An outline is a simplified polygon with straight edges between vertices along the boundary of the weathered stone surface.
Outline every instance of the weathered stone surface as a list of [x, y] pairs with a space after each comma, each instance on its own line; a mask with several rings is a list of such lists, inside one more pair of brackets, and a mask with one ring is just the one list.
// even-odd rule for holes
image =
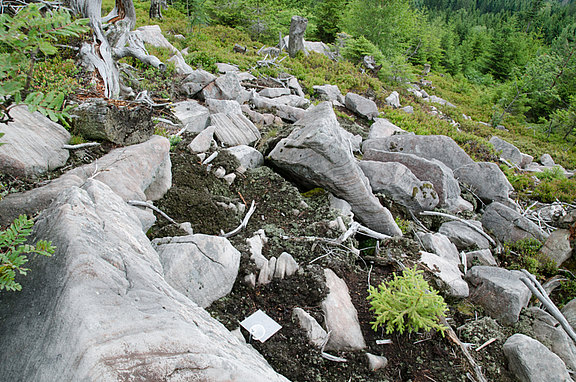
[[325, 349], [338, 351], [349, 350], [360, 350], [366, 347], [359, 323], [356, 309], [352, 303], [346, 283], [341, 279], [330, 269], [325, 269], [324, 273], [326, 280], [326, 284], [329, 291], [328, 295], [321, 305], [326, 318], [326, 328], [331, 334]]
[[295, 94], [299, 96], [304, 97], [305, 95], [301, 86], [299, 83], [297, 78], [292, 76], [292, 77], [289, 78], [288, 82], [288, 86], [291, 90], [295, 92]]
[[458, 250], [454, 244], [444, 235], [440, 233], [420, 233], [418, 236], [423, 245], [426, 250], [435, 254], [443, 258], [456, 265], [460, 264], [461, 262], [460, 256]]
[[[488, 239], [475, 230], [463, 223], [458, 221], [449, 221], [451, 222], [446, 222], [441, 225], [438, 231], [440, 233], [447, 236], [452, 243], [454, 243], [459, 250], [464, 250], [472, 248], [484, 249], [491, 248]], [[476, 226], [481, 230], [483, 229], [481, 222], [474, 220], [468, 220], [467, 222]]]
[[409, 208], [415, 211], [430, 210], [438, 205], [439, 199], [437, 194], [432, 184], [428, 182], [422, 182], [405, 166], [400, 163], [393, 162], [361, 161], [360, 164], [361, 169], [368, 178], [373, 192], [376, 193], [382, 193], [390, 197], [396, 202]]
[[228, 148], [227, 151], [236, 157], [242, 166], [247, 169], [251, 169], [256, 168], [262, 166], [264, 162], [264, 158], [262, 154], [257, 150], [249, 146], [245, 145], [241, 145]]
[[461, 166], [461, 167], [454, 169], [454, 176], [461, 182], [470, 186], [472, 192], [480, 198], [487, 202], [495, 201], [507, 204], [509, 203], [509, 195], [514, 189], [504, 174], [496, 163], [484, 162], [479, 162]]
[[571, 326], [576, 330], [576, 299], [573, 299], [564, 306], [561, 310], [562, 314], [564, 315]]
[[467, 281], [471, 284], [471, 299], [477, 303], [483, 306], [487, 313], [504, 325], [511, 325], [518, 321], [519, 314], [522, 309], [527, 306], [531, 296], [531, 292], [520, 279], [524, 275], [519, 271], [510, 271], [503, 268], [488, 266], [474, 266], [467, 273], [465, 277]]
[[274, 270], [273, 276], [274, 278], [283, 279], [290, 276], [294, 275], [299, 268], [298, 264], [295, 260], [292, 255], [286, 252], [282, 252], [280, 256], [277, 258]]
[[276, 117], [272, 114], [267, 113], [263, 114], [253, 110], [251, 110], [249, 106], [245, 104], [240, 107], [242, 111], [253, 123], [266, 126], [274, 124]]
[[268, 110], [276, 115], [281, 118], [289, 121], [294, 122], [302, 118], [306, 115], [306, 110], [305, 110], [287, 105], [280, 104], [271, 99], [265, 97], [261, 97], [256, 94], [252, 99], [252, 101], [257, 109]]
[[26, 105], [20, 105], [10, 109], [10, 114], [14, 121], [7, 124], [0, 123], [0, 133], [4, 133], [0, 141], [3, 144], [0, 149], [0, 167], [3, 173], [17, 177], [31, 178], [63, 166], [69, 158], [68, 150], [61, 149], [63, 145], [68, 143], [70, 135], [66, 129], [38, 112], [30, 113]]
[[313, 89], [315, 92], [318, 99], [326, 101], [337, 101], [343, 104], [344, 102], [344, 98], [339, 89], [337, 85], [326, 84], [321, 86], [319, 85], [313, 85]]
[[466, 258], [468, 269], [476, 265], [493, 266], [497, 266], [497, 262], [489, 249], [482, 249], [480, 250], [474, 251], [466, 253]]
[[439, 206], [447, 209], [452, 212], [459, 212], [465, 210], [472, 210], [473, 208], [470, 203], [461, 198], [460, 193], [460, 188], [450, 169], [440, 161], [423, 159], [415, 155], [395, 152], [390, 152], [372, 149], [369, 142], [379, 141], [381, 140], [370, 140], [365, 142], [363, 146], [364, 156], [364, 160], [368, 160], [386, 162], [397, 162], [406, 166], [418, 179], [432, 183], [439, 198]]
[[385, 100], [386, 104], [393, 107], [394, 108], [400, 108], [401, 106], [398, 92], [397, 91], [393, 91]]
[[230, 114], [235, 115], [242, 114], [242, 109], [240, 104], [235, 100], [225, 100], [209, 99], [205, 101], [209, 111], [214, 114], [219, 113]]
[[209, 99], [228, 100], [235, 100], [241, 104], [249, 100], [251, 96], [250, 92], [245, 90], [240, 83], [238, 76], [235, 72], [228, 72], [207, 85], [200, 91], [201, 97], [205, 100]]
[[544, 166], [551, 167], [555, 166], [555, 163], [552, 157], [548, 154], [543, 154], [540, 158], [540, 163]]
[[387, 358], [383, 356], [380, 356], [369, 353], [365, 353], [368, 361], [368, 366], [371, 371], [376, 371], [384, 368], [387, 366], [388, 362]]
[[534, 223], [514, 210], [498, 202], [494, 202], [487, 206], [484, 214], [482, 218], [482, 224], [488, 231], [493, 233], [501, 242], [515, 242], [522, 239], [531, 238], [545, 242], [548, 235], [544, 232]]
[[299, 16], [292, 16], [289, 33], [288, 52], [291, 58], [295, 57], [297, 53], [301, 51], [304, 52], [304, 35], [307, 25], [308, 21], [306, 18]]
[[290, 89], [286, 88], [266, 88], [261, 90], [258, 94], [263, 97], [271, 98], [275, 98], [286, 95], [290, 95]]
[[407, 132], [393, 124], [389, 120], [382, 118], [375, 118], [374, 123], [371, 125], [368, 137], [368, 139], [375, 139], [386, 138], [396, 134], [406, 134]]
[[194, 100], [188, 100], [179, 102], [172, 105], [174, 114], [181, 122], [188, 132], [198, 133], [205, 129], [208, 125], [210, 114], [209, 110]]
[[336, 196], [349, 202], [355, 214], [365, 225], [379, 232], [391, 235], [401, 235], [401, 231], [397, 226], [390, 212], [380, 204], [377, 198], [372, 194], [368, 180], [362, 172], [357, 162], [347, 144], [343, 133], [330, 103], [323, 102], [307, 113], [305, 117], [294, 124], [300, 129], [296, 129], [286, 138], [281, 140], [269, 155], [274, 164], [306, 185], [326, 188]]
[[216, 300], [227, 295], [231, 291], [237, 276], [240, 260], [240, 254], [226, 238], [199, 234], [185, 236], [157, 239], [151, 243], [158, 254], [163, 270], [165, 279], [170, 285], [200, 306], [204, 308]]
[[428, 97], [427, 96], [426, 101], [439, 104], [444, 105], [451, 107], [456, 107], [455, 105], [444, 99], [440, 97], [433, 95], [432, 95]]
[[143, 46], [146, 44], [156, 47], [168, 49], [173, 56], [167, 62], [174, 62], [177, 75], [178, 74], [187, 74], [192, 72], [193, 70], [185, 61], [181, 52], [172, 45], [164, 36], [159, 25], [146, 25], [148, 26], [143, 26], [131, 32], [132, 36], [130, 37], [135, 37], [141, 41]]
[[202, 69], [197, 69], [190, 73], [183, 81], [181, 85], [182, 90], [189, 96], [193, 97], [198, 94], [201, 90], [209, 84], [215, 81], [217, 77], [210, 73]]
[[365, 118], [369, 119], [373, 119], [378, 117], [379, 113], [378, 108], [375, 102], [371, 100], [354, 93], [347, 93], [345, 98], [345, 102], [346, 108], [355, 113]]
[[219, 73], [224, 74], [230, 72], [238, 72], [239, 70], [238, 66], [225, 63], [217, 63], [215, 64]]
[[363, 146], [363, 150], [373, 149], [408, 154], [412, 154], [422, 158], [430, 160], [435, 159], [443, 163], [453, 170], [469, 164], [475, 163], [458, 145], [453, 139], [442, 135], [422, 135], [402, 134], [400, 135], [394, 135], [384, 139], [371, 139], [366, 141]]
[[310, 101], [306, 98], [295, 95], [285, 95], [277, 97], [273, 99], [276, 103], [293, 107], [300, 108], [305, 108], [309, 106], [310, 105]]
[[509, 368], [520, 382], [548, 382], [552, 381], [565, 382], [572, 381], [563, 361], [538, 341], [523, 334], [518, 333], [510, 337], [503, 345], [503, 350], [509, 362]]
[[413, 106], [409, 105], [407, 106], [403, 107], [400, 109], [406, 113], [411, 114], [415, 113], [414, 112], [414, 110]]
[[522, 154], [518, 148], [512, 144], [496, 136], [494, 136], [490, 139], [489, 143], [491, 143], [496, 151], [499, 152], [501, 157], [514, 164], [519, 166], [522, 162], [523, 158], [522, 159]]
[[151, 120], [152, 112], [152, 108], [141, 105], [135, 108], [121, 107], [108, 103], [105, 99], [98, 98], [86, 101], [73, 110], [73, 129], [75, 133], [88, 139], [109, 141], [118, 144], [126, 145], [144, 142], [154, 134], [154, 127]]
[[536, 307], [528, 308], [528, 312], [532, 314], [534, 318], [532, 322], [532, 326], [534, 337], [562, 359], [568, 368], [576, 371], [576, 347], [573, 341], [568, 335], [555, 318], [545, 311]]
[[420, 262], [424, 263], [434, 274], [438, 281], [439, 285], [439, 289], [443, 290], [449, 296], [460, 298], [466, 298], [469, 294], [469, 288], [467, 283], [462, 278], [462, 274], [457, 265], [450, 260], [428, 252], [421, 252]]
[[218, 113], [210, 115], [210, 122], [215, 128], [215, 136], [221, 143], [227, 146], [248, 145], [256, 141], [261, 138], [260, 132], [256, 126], [242, 114], [235, 115], [233, 114], [228, 114]]
[[206, 152], [210, 149], [212, 143], [215, 130], [215, 126], [209, 126], [198, 134], [191, 142], [188, 146], [188, 149], [194, 154]]
[[293, 309], [293, 318], [297, 319], [301, 328], [305, 331], [308, 339], [315, 347], [320, 348], [324, 345], [327, 337], [327, 333], [320, 325], [311, 315], [301, 308], [297, 307]]
[[44, 186], [22, 193], [8, 195], [0, 201], [0, 224], [6, 224], [22, 213], [32, 216], [49, 206], [52, 201], [65, 189], [72, 186], [81, 186], [89, 177], [98, 180], [106, 184], [125, 200], [156, 200], [162, 197], [171, 185], [171, 164], [169, 155], [170, 143], [165, 137], [153, 136], [149, 141], [139, 144], [117, 149], [89, 164], [71, 170]]
[[570, 231], [565, 229], [559, 229], [552, 232], [545, 242], [543, 247], [541, 248], [540, 252], [550, 259], [553, 260], [558, 267], [565, 261], [569, 259], [572, 255], [573, 249], [570, 244]]
[[81, 188], [72, 187], [60, 193], [56, 201], [39, 218], [35, 227], [35, 237], [50, 240], [58, 248], [52, 258], [34, 257], [28, 264], [32, 270], [25, 280], [22, 292], [2, 295], [0, 340], [4, 348], [0, 352], [0, 381], [96, 381], [111, 382], [136, 378], [140, 380], [164, 380], [169, 376], [183, 380], [224, 381], [288, 381], [276, 374], [258, 353], [243, 345], [205, 311], [164, 281], [162, 266], [132, 209], [108, 187], [99, 181], [89, 179]]

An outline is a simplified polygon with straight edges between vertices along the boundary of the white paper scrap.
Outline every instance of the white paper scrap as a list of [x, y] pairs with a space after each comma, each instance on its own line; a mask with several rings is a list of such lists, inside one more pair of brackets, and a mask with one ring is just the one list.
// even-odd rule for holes
[[258, 340], [263, 343], [279, 330], [283, 327], [276, 322], [264, 312], [259, 310], [254, 313], [242, 321], [240, 325], [248, 331], [254, 339]]

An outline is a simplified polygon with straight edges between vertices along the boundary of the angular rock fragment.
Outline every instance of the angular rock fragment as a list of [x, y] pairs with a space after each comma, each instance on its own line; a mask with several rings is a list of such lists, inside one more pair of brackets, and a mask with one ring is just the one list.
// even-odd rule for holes
[[478, 197], [488, 203], [494, 201], [506, 204], [512, 204], [508, 196], [514, 189], [497, 164], [488, 162], [479, 162], [461, 166], [461, 167], [454, 169], [454, 175], [456, 179], [470, 187], [472, 192]]
[[369, 99], [354, 93], [347, 93], [345, 98], [345, 102], [346, 108], [355, 113], [365, 118], [369, 119], [373, 119], [378, 117], [379, 113], [378, 108], [375, 102]]
[[461, 260], [460, 255], [456, 247], [446, 236], [441, 233], [419, 233], [418, 237], [426, 250], [435, 254], [456, 265], [460, 264]]
[[541, 248], [540, 252], [555, 263], [558, 267], [572, 256], [573, 250], [570, 240], [570, 230], [559, 229], [552, 232], [545, 242], [543, 247]]
[[264, 162], [264, 158], [262, 154], [257, 150], [249, 146], [245, 145], [241, 145], [228, 148], [227, 151], [236, 157], [242, 166], [247, 169], [251, 169], [256, 168], [262, 166]]
[[258, 94], [263, 97], [271, 98], [275, 98], [287, 95], [290, 95], [290, 89], [286, 88], [266, 88], [261, 90]]
[[188, 146], [188, 149], [194, 154], [202, 153], [208, 151], [210, 148], [212, 143], [215, 130], [215, 126], [209, 126], [198, 134], [191, 142]]
[[297, 307], [293, 311], [293, 317], [297, 319], [301, 328], [305, 331], [309, 341], [317, 348], [321, 348], [325, 344], [328, 334], [312, 316], [301, 308]]
[[272, 99], [255, 95], [252, 99], [252, 101], [257, 109], [267, 110], [273, 113], [279, 117], [288, 121], [294, 122], [304, 117], [307, 111], [299, 108], [287, 105], [277, 103]]
[[317, 97], [321, 100], [328, 101], [333, 102], [331, 101], [336, 101], [344, 105], [344, 98], [339, 89], [337, 85], [326, 84], [321, 86], [319, 85], [313, 85], [313, 89], [315, 92]]
[[227, 100], [207, 99], [206, 104], [210, 112], [214, 114], [218, 113], [231, 114], [242, 114], [242, 109], [240, 104], [235, 100]]
[[221, 143], [227, 146], [249, 145], [261, 138], [260, 132], [256, 126], [242, 114], [235, 115], [233, 114], [228, 114], [219, 113], [210, 115], [210, 122], [215, 128], [215, 136]]
[[462, 274], [456, 264], [446, 258], [441, 257], [435, 254], [425, 252], [421, 252], [420, 262], [424, 263], [434, 274], [440, 282], [441, 288], [450, 296], [460, 298], [466, 298], [469, 294], [469, 288], [467, 283], [462, 278]]
[[[463, 250], [472, 248], [485, 249], [490, 248], [490, 243], [486, 237], [462, 222], [456, 221], [450, 221], [442, 224], [439, 229], [438, 232], [448, 237], [451, 242], [454, 243], [459, 250]], [[482, 223], [475, 220], [467, 220], [467, 222], [475, 226], [480, 230], [483, 230]]]
[[205, 129], [208, 125], [210, 114], [209, 110], [194, 100], [187, 100], [185, 101], [179, 102], [172, 105], [174, 114], [181, 122], [184, 127], [186, 127], [186, 131], [194, 133], [198, 133]]
[[180, 86], [184, 92], [186, 94], [190, 97], [196, 96], [203, 89], [209, 84], [215, 81], [217, 77], [210, 73], [206, 71], [201, 69], [197, 69], [188, 74], [186, 78], [182, 82]]
[[545, 242], [548, 235], [543, 231], [534, 223], [514, 210], [498, 202], [494, 202], [487, 206], [484, 214], [482, 218], [482, 225], [490, 232], [502, 242], [515, 242], [522, 239], [534, 239]]
[[483, 249], [479, 250], [466, 253], [466, 259], [468, 268], [471, 268], [476, 265], [497, 266], [497, 262], [489, 249]]
[[242, 104], [250, 99], [251, 93], [245, 90], [240, 83], [238, 76], [235, 72], [229, 72], [219, 77], [214, 81], [205, 86], [200, 92], [202, 99], [206, 100], [210, 99], [227, 100], [235, 100], [239, 103]]
[[388, 120], [383, 118], [375, 118], [375, 122], [371, 125], [368, 137], [368, 139], [375, 139], [386, 138], [396, 134], [406, 134], [407, 132], [397, 126], [393, 124]]
[[393, 107], [394, 108], [400, 108], [401, 106], [398, 92], [397, 91], [393, 91], [385, 100], [386, 104]]

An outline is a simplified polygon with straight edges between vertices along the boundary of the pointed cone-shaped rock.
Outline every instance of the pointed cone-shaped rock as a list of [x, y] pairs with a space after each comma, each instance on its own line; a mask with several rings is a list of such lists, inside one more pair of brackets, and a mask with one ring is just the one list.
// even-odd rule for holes
[[370, 228], [384, 234], [401, 236], [401, 232], [389, 211], [381, 205], [372, 192], [368, 179], [364, 175], [351, 151], [343, 130], [340, 126], [330, 103], [323, 102], [310, 111], [301, 119], [295, 123], [296, 129], [286, 138], [281, 140], [271, 153], [269, 157], [276, 166], [305, 184], [324, 188], [340, 198], [348, 202], [357, 218]]

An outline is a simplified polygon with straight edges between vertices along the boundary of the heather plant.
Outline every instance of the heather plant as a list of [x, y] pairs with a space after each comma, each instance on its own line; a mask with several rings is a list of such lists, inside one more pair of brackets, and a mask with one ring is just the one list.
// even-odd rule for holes
[[422, 329], [428, 331], [434, 329], [443, 333], [445, 327], [440, 324], [438, 318], [444, 317], [447, 306], [443, 299], [436, 290], [432, 289], [423, 277], [422, 271], [408, 268], [403, 271], [402, 276], [398, 276], [395, 272], [392, 280], [380, 284], [377, 288], [370, 286], [368, 290], [368, 299], [371, 306], [370, 310], [374, 312], [375, 319], [371, 324], [375, 331], [384, 326], [388, 334], [397, 330], [401, 335], [405, 331], [416, 332]]

